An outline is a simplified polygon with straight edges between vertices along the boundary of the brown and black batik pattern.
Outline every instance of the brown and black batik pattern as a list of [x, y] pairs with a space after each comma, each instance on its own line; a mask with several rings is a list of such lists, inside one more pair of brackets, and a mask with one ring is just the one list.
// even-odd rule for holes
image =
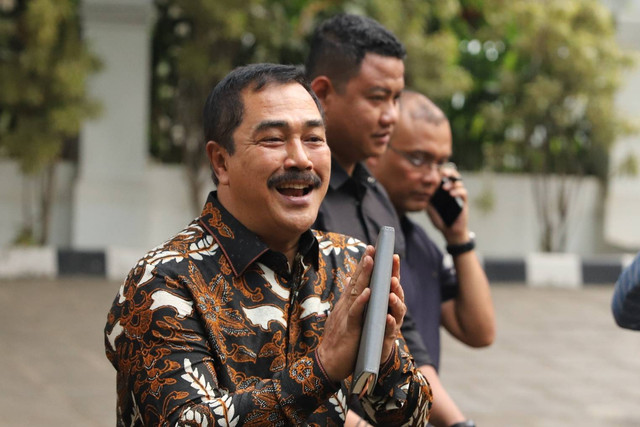
[[[299, 255], [291, 269], [283, 254], [271, 251], [255, 236], [223, 209], [212, 192], [200, 217], [172, 239], [149, 253], [132, 269], [114, 301], [105, 330], [106, 354], [117, 371], [117, 425], [273, 426], [298, 425], [330, 426], [343, 424], [347, 408], [347, 393], [349, 382], [333, 383], [325, 375], [316, 355], [326, 319], [363, 252], [365, 245], [354, 239], [331, 233], [306, 232], [301, 238]], [[370, 418], [381, 425], [424, 424], [430, 407], [430, 390], [423, 376], [417, 372], [403, 342], [399, 340], [394, 356], [384, 367], [374, 395], [364, 399], [362, 405]]]

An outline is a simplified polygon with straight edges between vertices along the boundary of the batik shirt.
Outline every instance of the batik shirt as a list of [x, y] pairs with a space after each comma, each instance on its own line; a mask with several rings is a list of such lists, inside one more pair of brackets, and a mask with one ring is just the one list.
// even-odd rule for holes
[[[308, 231], [301, 236], [298, 254], [291, 269], [284, 254], [272, 251], [220, 205], [214, 192], [209, 197], [201, 216], [175, 237], [143, 257], [131, 271], [115, 298], [105, 329], [106, 354], [117, 371], [117, 425], [172, 425], [223, 426], [246, 425], [309, 425], [320, 426], [343, 425], [346, 413], [349, 379], [339, 383], [332, 382], [324, 372], [316, 353], [327, 317], [338, 300], [349, 276], [364, 252], [361, 241], [341, 235]], [[383, 364], [373, 395], [363, 398], [362, 404], [371, 420], [381, 425], [425, 424], [431, 404], [430, 388], [422, 375], [416, 370], [403, 338], [399, 338], [389, 360]]]

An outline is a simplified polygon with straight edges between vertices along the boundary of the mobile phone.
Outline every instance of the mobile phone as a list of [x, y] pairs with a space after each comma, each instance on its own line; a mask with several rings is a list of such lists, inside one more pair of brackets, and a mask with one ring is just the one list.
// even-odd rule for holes
[[431, 205], [435, 208], [438, 213], [447, 227], [450, 227], [455, 221], [463, 209], [464, 203], [461, 197], [452, 197], [449, 192], [443, 189], [443, 185], [451, 180], [449, 177], [443, 177], [440, 185], [430, 200]]

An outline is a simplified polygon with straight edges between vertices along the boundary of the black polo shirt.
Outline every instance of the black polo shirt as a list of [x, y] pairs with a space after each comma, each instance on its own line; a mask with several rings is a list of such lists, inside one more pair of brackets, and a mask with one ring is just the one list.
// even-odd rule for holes
[[[351, 176], [332, 157], [332, 168], [329, 188], [320, 208], [317, 219], [312, 228], [320, 230], [337, 232], [355, 237], [369, 244], [374, 244], [381, 226], [391, 226], [395, 228], [395, 253], [399, 254], [402, 260], [405, 256], [405, 242], [398, 217], [392, 204], [384, 188], [370, 173], [364, 164], [357, 163]], [[433, 363], [411, 317], [407, 312], [402, 328], [402, 333], [416, 362], [417, 366]]]

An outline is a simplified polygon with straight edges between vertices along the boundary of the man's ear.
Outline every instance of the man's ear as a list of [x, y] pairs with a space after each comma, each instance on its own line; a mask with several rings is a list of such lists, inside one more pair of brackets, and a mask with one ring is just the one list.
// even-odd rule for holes
[[218, 143], [214, 141], [208, 141], [206, 145], [206, 151], [212, 168], [218, 180], [218, 185], [223, 185], [228, 184], [228, 160], [229, 154], [227, 150]]
[[311, 83], [311, 87], [314, 92], [323, 105], [323, 107], [326, 106], [330, 96], [334, 91], [333, 85], [331, 81], [328, 77], [324, 76], [317, 76]]

